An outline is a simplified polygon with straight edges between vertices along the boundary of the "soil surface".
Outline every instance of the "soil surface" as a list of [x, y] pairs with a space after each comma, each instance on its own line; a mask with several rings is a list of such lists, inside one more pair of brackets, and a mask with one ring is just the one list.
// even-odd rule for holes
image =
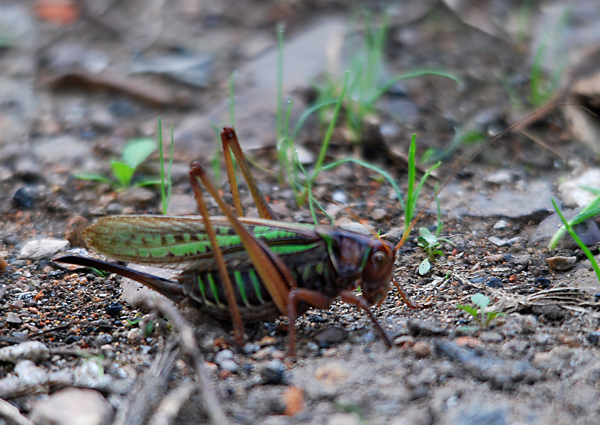
[[[173, 124], [175, 144], [171, 214], [196, 214], [187, 172], [190, 160], [197, 159], [210, 168], [217, 144], [212, 124], [229, 125], [229, 76], [235, 71], [235, 125], [261, 191], [284, 221], [312, 222], [308, 207], [297, 207], [288, 179], [279, 180], [276, 144], [277, 79], [277, 24], [285, 23], [283, 90], [292, 100], [291, 125], [318, 99], [315, 87], [328, 69], [345, 69], [364, 38], [363, 4], [328, 1], [109, 1], [82, 2], [63, 9], [51, 0], [0, 4], [0, 33], [7, 42], [0, 52], [0, 270], [0, 397], [19, 411], [0, 410], [0, 423], [82, 423], [86, 412], [96, 412], [92, 423], [379, 424], [407, 425], [452, 424], [597, 424], [600, 411], [600, 335], [597, 303], [600, 286], [584, 253], [568, 240], [551, 252], [547, 244], [556, 229], [551, 197], [571, 208], [556, 187], [571, 175], [598, 166], [598, 156], [573, 137], [558, 106], [508, 133], [455, 174], [485, 141], [541, 106], [565, 101], [566, 83], [544, 103], [532, 106], [531, 75], [541, 31], [550, 2], [523, 7], [520, 2], [488, 1], [472, 7], [449, 2], [380, 2], [370, 11], [375, 29], [388, 9], [381, 85], [392, 76], [425, 69], [450, 73], [461, 81], [430, 75], [398, 81], [375, 103], [376, 109], [365, 117], [362, 136], [355, 140], [343, 117], [334, 131], [326, 162], [349, 157], [362, 158], [386, 170], [405, 194], [407, 180], [406, 155], [412, 134], [416, 133], [417, 157], [440, 153], [443, 164], [424, 187], [418, 207], [423, 208], [436, 183], [453, 178], [439, 197], [442, 225], [439, 254], [425, 275], [418, 272], [426, 254], [417, 244], [418, 227], [436, 231], [436, 205], [429, 206], [398, 253], [394, 276], [418, 309], [407, 308], [395, 287], [373, 312], [394, 345], [389, 349], [367, 314], [338, 300], [327, 310], [311, 309], [296, 322], [296, 357], [286, 356], [288, 323], [284, 318], [247, 327], [248, 342], [236, 345], [229, 326], [182, 307], [184, 319], [118, 276], [50, 261], [63, 253], [99, 257], [82, 246], [81, 230], [102, 215], [162, 213], [158, 186], [119, 188], [114, 184], [78, 179], [74, 175], [93, 172], [111, 178], [110, 160], [119, 158], [125, 143], [139, 137], [157, 138], [157, 120], [161, 116], [165, 141]], [[367, 169], [349, 163], [321, 173], [313, 188], [315, 197], [341, 226], [359, 220], [397, 244], [405, 217], [390, 183]], [[312, 115], [295, 141], [307, 169], [312, 169], [327, 128]], [[480, 293], [491, 300], [486, 312], [502, 313], [489, 322], [474, 319], [456, 305], [472, 305], [471, 296]], [[159, 175], [156, 152], [136, 172], [133, 183]], [[580, 230], [597, 256], [598, 226], [592, 221]], [[241, 198], [248, 215], [257, 216], [247, 188], [241, 184]], [[220, 183], [227, 200], [231, 199], [221, 171]], [[456, 135], [475, 134], [476, 144]], [[220, 215], [215, 203], [210, 203], [211, 213]]]

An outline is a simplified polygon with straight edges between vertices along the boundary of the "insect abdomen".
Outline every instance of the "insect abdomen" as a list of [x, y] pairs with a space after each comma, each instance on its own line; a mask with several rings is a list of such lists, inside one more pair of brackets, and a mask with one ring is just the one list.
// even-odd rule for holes
[[[229, 275], [233, 285], [237, 303], [243, 319], [248, 322], [254, 322], [271, 320], [282, 314], [277, 309], [260, 277], [254, 268], [243, 270], [230, 270]], [[225, 289], [218, 272], [214, 271], [206, 272], [187, 271], [180, 276], [180, 281], [184, 286], [184, 292], [208, 314], [223, 320], [230, 320], [230, 310], [227, 304]], [[317, 263], [290, 266], [290, 270], [299, 287], [310, 289], [335, 296], [335, 272], [329, 258], [325, 258]]]

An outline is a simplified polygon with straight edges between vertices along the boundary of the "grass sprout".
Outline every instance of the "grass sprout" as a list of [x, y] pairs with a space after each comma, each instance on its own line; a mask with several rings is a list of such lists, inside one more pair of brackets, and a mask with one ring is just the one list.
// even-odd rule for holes
[[143, 186], [159, 184], [161, 181], [157, 179], [142, 178], [133, 183], [133, 176], [140, 165], [157, 149], [157, 145], [156, 141], [150, 138], [138, 138], [127, 142], [124, 146], [120, 160], [111, 160], [110, 164], [113, 174], [112, 178], [108, 178], [102, 175], [90, 173], [85, 173], [75, 174], [76, 178], [83, 180], [95, 181], [107, 183], [119, 190], [125, 189], [131, 186]]
[[490, 302], [490, 298], [480, 293], [478, 293], [471, 296], [471, 301], [473, 305], [457, 305], [457, 308], [466, 312], [476, 321], [481, 328], [487, 328], [492, 321], [498, 317], [506, 315], [504, 313], [488, 310], [488, 306]]
[[[436, 261], [438, 256], [443, 256], [444, 252], [441, 250], [442, 246], [442, 242], [453, 244], [449, 239], [439, 237], [444, 223], [441, 220], [441, 211], [439, 201], [436, 195], [437, 213], [437, 224], [435, 232], [431, 233], [427, 228], [419, 228], [419, 235], [417, 239], [417, 245], [423, 249], [427, 256], [420, 264], [418, 269], [419, 275], [425, 275], [431, 270], [432, 264]], [[437, 194], [437, 186], [435, 191]]]

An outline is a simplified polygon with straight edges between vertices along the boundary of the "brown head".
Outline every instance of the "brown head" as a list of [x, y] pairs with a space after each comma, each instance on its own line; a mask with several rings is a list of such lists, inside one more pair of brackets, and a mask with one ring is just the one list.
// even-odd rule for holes
[[393, 245], [382, 239], [372, 239], [372, 249], [363, 269], [361, 288], [362, 295], [370, 305], [380, 304], [386, 297], [390, 289], [390, 282], [392, 278], [395, 260], [395, 250]]

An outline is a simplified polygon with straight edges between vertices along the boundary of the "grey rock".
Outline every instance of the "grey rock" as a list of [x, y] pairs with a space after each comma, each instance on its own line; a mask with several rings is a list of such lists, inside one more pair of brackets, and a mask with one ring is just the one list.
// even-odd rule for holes
[[[540, 222], [533, 234], [527, 245], [530, 246], [539, 246], [546, 247], [549, 242], [561, 225], [560, 219], [555, 213]], [[574, 230], [586, 246], [590, 246], [600, 241], [600, 229], [594, 220], [589, 219], [575, 226]], [[558, 244], [560, 248], [572, 249], [577, 248], [577, 245], [569, 235], [565, 234]], [[562, 212], [566, 219], [572, 219], [577, 213], [577, 211], [570, 210], [563, 210]]]
[[360, 420], [356, 415], [349, 413], [335, 413], [329, 417], [327, 421], [327, 425], [360, 425]]
[[442, 327], [439, 323], [435, 323], [427, 322], [416, 320], [410, 320], [407, 325], [411, 334], [415, 336], [434, 336], [447, 335], [448, 333], [448, 329]]
[[575, 208], [583, 208], [595, 199], [597, 196], [582, 187], [583, 186], [593, 187], [600, 190], [600, 169], [594, 168], [582, 172], [579, 170], [575, 178], [565, 181], [558, 186], [558, 192], [563, 203], [566, 207]]
[[61, 135], [63, 136], [37, 140], [33, 147], [33, 151], [36, 157], [41, 159], [44, 163], [53, 164], [59, 163], [63, 166], [68, 167], [76, 165], [84, 165], [89, 159], [94, 157], [91, 144], [75, 138], [71, 136]]
[[473, 402], [467, 406], [457, 410], [451, 415], [451, 419], [443, 422], [443, 424], [452, 425], [471, 425], [475, 424], [484, 425], [508, 425], [509, 410], [504, 406], [499, 406], [494, 404], [478, 402], [478, 403]]
[[223, 360], [219, 365], [219, 366], [222, 370], [226, 370], [230, 372], [235, 373], [239, 370], [239, 365], [233, 360]]
[[234, 356], [232, 351], [227, 349], [221, 351], [216, 354], [215, 359], [215, 364], [220, 365], [223, 361], [228, 360], [232, 360]]
[[19, 325], [23, 322], [22, 321], [19, 315], [14, 312], [8, 312], [5, 317], [6, 324], [7, 323], [11, 325]]
[[287, 368], [283, 362], [279, 360], [271, 360], [259, 368], [259, 372], [262, 378], [263, 384], [269, 384], [278, 385], [287, 383], [288, 377], [286, 372]]
[[529, 362], [525, 360], [507, 361], [495, 356], [489, 351], [477, 351], [459, 345], [452, 341], [438, 341], [436, 344], [436, 349], [454, 361], [462, 364], [466, 371], [479, 380], [491, 382], [494, 387], [502, 389], [509, 389], [514, 387], [518, 382], [525, 381], [532, 382], [538, 380], [540, 376], [539, 372], [535, 370]]
[[448, 214], [453, 217], [467, 216], [484, 217], [531, 218], [548, 215], [553, 210], [551, 199], [553, 195], [550, 183], [546, 181], [535, 180], [527, 183], [522, 190], [502, 189], [492, 194], [467, 192], [457, 184], [449, 184], [439, 197], [441, 204], [448, 209]]
[[7, 362], [16, 363], [21, 360], [42, 361], [48, 358], [49, 350], [47, 346], [37, 341], [29, 341], [16, 345], [0, 348], [0, 361]]
[[46, 399], [39, 402], [33, 407], [30, 418], [37, 425], [109, 425], [113, 416], [113, 411], [110, 405], [98, 391], [93, 390], [70, 388], [66, 388], [55, 393]]
[[19, 384], [26, 386], [33, 386], [45, 383], [47, 380], [47, 374], [45, 370], [35, 365], [32, 361], [28, 360], [22, 360], [17, 363], [14, 370], [19, 380]]
[[515, 174], [510, 170], [504, 169], [502, 170], [498, 170], [488, 175], [484, 179], [484, 181], [489, 184], [500, 185], [506, 184], [510, 183], [515, 180]]
[[192, 196], [188, 195], [177, 194], [173, 194], [170, 199], [170, 201], [167, 210], [167, 214], [170, 215], [182, 216], [183, 215], [193, 215], [197, 213], [197, 205], [195, 200]]
[[497, 230], [502, 230], [507, 228], [508, 227], [508, 223], [504, 220], [500, 220], [494, 224], [493, 228]]
[[49, 238], [50, 239], [41, 239], [28, 241], [21, 249], [19, 256], [19, 258], [24, 258], [34, 260], [39, 260], [45, 258], [51, 258], [58, 252], [67, 250], [69, 247], [69, 242], [65, 240]]
[[504, 246], [511, 245], [517, 242], [523, 238], [519, 237], [515, 237], [508, 239], [504, 239], [492, 236], [488, 238], [488, 240], [498, 246]]
[[146, 188], [140, 187], [133, 187], [119, 193], [118, 198], [119, 202], [125, 205], [136, 206], [143, 206], [154, 200], [155, 196], [154, 192]]
[[548, 265], [551, 270], [558, 271], [565, 271], [570, 269], [574, 266], [577, 261], [577, 257], [573, 256], [569, 257], [559, 256], [556, 256], [547, 258]]

